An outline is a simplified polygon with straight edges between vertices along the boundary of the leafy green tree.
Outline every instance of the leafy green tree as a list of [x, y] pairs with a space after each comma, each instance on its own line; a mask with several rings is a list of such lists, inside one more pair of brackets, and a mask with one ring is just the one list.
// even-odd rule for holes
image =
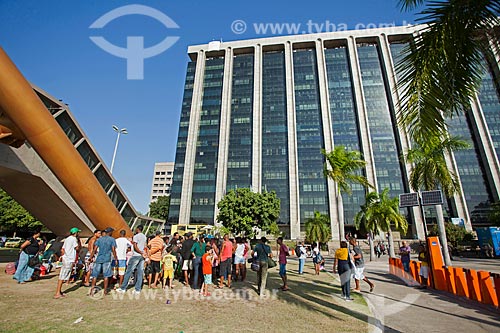
[[34, 217], [27, 211], [18, 203], [4, 191], [0, 188], [0, 230], [4, 232], [25, 231], [32, 230], [39, 227], [43, 227], [43, 224]]
[[[389, 189], [385, 188], [380, 194], [376, 192], [371, 192], [367, 194], [365, 204], [361, 206], [361, 210], [356, 215], [354, 221], [357, 228], [364, 224], [365, 229], [373, 234], [376, 232], [380, 233], [381, 232], [388, 233], [389, 235], [390, 256], [395, 258], [394, 244], [392, 234], [392, 226], [406, 235], [408, 224], [404, 215], [401, 214], [399, 210], [399, 197], [390, 198], [389, 194]], [[372, 256], [373, 240], [370, 244], [371, 249], [370, 251]]]
[[306, 241], [312, 243], [316, 243], [319, 249], [320, 244], [328, 242], [331, 238], [330, 218], [325, 214], [321, 214], [317, 211], [314, 212], [314, 217], [308, 218], [305, 223]]
[[159, 196], [156, 201], [150, 203], [149, 208], [149, 216], [152, 217], [161, 219], [167, 221], [169, 212], [170, 200], [170, 196]]
[[500, 0], [486, 0], [464, 1], [398, 0], [402, 10], [413, 10], [418, 7], [425, 6], [419, 14], [418, 22], [426, 24], [419, 32], [414, 42], [405, 49], [403, 57], [397, 67], [399, 73], [398, 86], [401, 98], [401, 106], [398, 116], [399, 123], [407, 130], [413, 139], [426, 136], [446, 133], [446, 119], [458, 114], [467, 112], [469, 105], [481, 83], [481, 76], [484, 70], [483, 61], [485, 54], [490, 54], [488, 36], [494, 40], [498, 40], [498, 33], [500, 6]]
[[256, 193], [247, 188], [237, 188], [239, 189], [229, 191], [217, 205], [219, 212], [217, 216], [217, 221], [221, 223], [226, 228], [236, 235], [246, 235], [252, 237], [255, 233], [257, 229], [272, 233], [277, 232], [277, 226], [276, 222], [280, 214], [280, 201], [277, 197], [274, 191], [270, 192]]
[[334, 181], [335, 185], [335, 190], [337, 201], [337, 209], [339, 216], [339, 229], [340, 239], [344, 239], [344, 225], [342, 193], [349, 195], [352, 195], [352, 184], [359, 184], [365, 187], [373, 187], [361, 173], [366, 164], [366, 163], [361, 157], [361, 153], [358, 151], [348, 151], [344, 146], [340, 145], [334, 148], [334, 150], [328, 153], [324, 149], [320, 152], [325, 156], [326, 162], [324, 166], [324, 175]]
[[489, 215], [489, 219], [492, 224], [496, 226], [500, 226], [500, 202], [496, 202], [491, 205], [491, 212]]
[[[469, 241], [473, 240], [474, 235], [463, 227], [449, 222], [445, 224], [447, 241], [451, 244], [453, 248], [457, 248], [459, 244], [464, 241]], [[435, 225], [431, 233], [438, 235], [439, 228]]]

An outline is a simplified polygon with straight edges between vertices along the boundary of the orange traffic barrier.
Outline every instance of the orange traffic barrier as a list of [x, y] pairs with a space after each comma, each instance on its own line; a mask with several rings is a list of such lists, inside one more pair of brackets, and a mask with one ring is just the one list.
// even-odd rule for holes
[[418, 283], [422, 284], [422, 279], [419, 274], [420, 270], [421, 263], [417, 261], [412, 261], [411, 264], [412, 273], [414, 269], [415, 273], [415, 276], [413, 277]]
[[448, 290], [450, 293], [455, 294], [457, 293], [456, 284], [455, 274], [455, 270], [451, 267], [446, 267], [445, 269], [444, 267], [446, 279]]
[[430, 259], [430, 268], [432, 273], [433, 281], [433, 287], [439, 290], [446, 291], [448, 290], [445, 273], [443, 268], [444, 264], [439, 239], [437, 236], [427, 237], [427, 246]]
[[405, 270], [403, 265], [403, 261], [400, 259], [396, 259], [396, 262], [398, 270], [399, 277], [400, 277], [404, 278], [405, 274]]
[[481, 299], [482, 303], [493, 305], [498, 307], [499, 303], [498, 304], [498, 299], [494, 289], [491, 277], [489, 272], [481, 271], [477, 272], [481, 294]]
[[500, 304], [500, 274], [499, 274], [494, 273], [490, 275], [492, 275], [495, 288], [495, 291], [497, 298]]
[[415, 281], [419, 282], [419, 273], [418, 262], [414, 261], [410, 261], [410, 272], [413, 279]]
[[394, 270], [394, 263], [393, 258], [389, 257], [389, 272], [391, 275], [395, 275]]
[[396, 264], [396, 275], [400, 277], [404, 277], [404, 270], [403, 265], [401, 259], [396, 258], [395, 260]]
[[464, 270], [461, 268], [455, 267], [451, 268], [456, 272], [454, 272], [456, 291], [456, 295], [460, 296], [469, 297], [469, 291], [466, 276]]
[[476, 270], [466, 269], [465, 272], [468, 287], [469, 291], [469, 299], [475, 300], [481, 302], [482, 298], [481, 297], [481, 293], [479, 284], [479, 280]]

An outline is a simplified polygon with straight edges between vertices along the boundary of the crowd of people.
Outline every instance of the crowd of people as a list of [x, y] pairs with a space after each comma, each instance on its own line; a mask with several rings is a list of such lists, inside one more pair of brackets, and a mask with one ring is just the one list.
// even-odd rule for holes
[[[221, 239], [208, 235], [194, 235], [189, 232], [182, 236], [176, 232], [170, 237], [163, 237], [159, 231], [149, 237], [144, 234], [142, 226], [136, 226], [133, 238], [127, 238], [124, 230], [119, 231], [119, 237], [113, 238], [114, 229], [96, 230], [84, 247], [81, 243], [78, 227], [72, 228], [68, 237], [58, 247], [55, 241], [51, 254], [55, 256], [60, 264], [60, 272], [54, 298], [58, 299], [66, 296], [62, 289], [65, 282], [74, 281], [81, 275], [83, 287], [90, 287], [89, 295], [93, 295], [98, 280], [102, 275], [104, 294], [108, 294], [114, 285], [117, 293], [125, 293], [129, 286], [134, 285], [132, 293], [140, 294], [144, 284], [153, 289], [175, 287], [174, 280], [199, 291], [202, 296], [209, 296], [212, 289], [231, 288], [232, 281], [245, 281], [247, 274], [247, 262], [253, 262], [252, 268], [257, 271], [257, 290], [260, 295], [265, 294], [269, 266], [273, 264], [273, 254], [266, 238], [262, 237], [252, 249], [246, 237], [237, 237], [231, 240], [227, 234]], [[333, 272], [339, 274], [342, 287], [342, 297], [347, 301], [352, 300], [350, 282], [353, 276], [355, 283], [354, 291], [361, 291], [361, 280], [368, 284], [371, 293], [375, 286], [364, 274], [364, 263], [363, 254], [356, 238], [351, 237], [346, 241], [342, 241], [339, 248], [335, 253]], [[20, 284], [28, 281], [33, 273], [33, 268], [29, 265], [30, 258], [39, 253], [43, 244], [40, 240], [40, 233], [38, 229], [22, 246], [17, 269], [14, 277]], [[299, 262], [298, 275], [304, 274], [305, 259], [310, 255], [313, 259], [315, 275], [324, 269], [325, 260], [317, 245], [309, 254], [304, 242], [299, 242], [295, 250]], [[277, 239], [279, 272], [283, 284], [279, 290], [289, 291], [286, 265], [290, 250], [281, 236]], [[409, 256], [409, 248], [404, 243], [399, 253], [404, 257]], [[425, 252], [421, 251], [419, 259], [426, 262]], [[76, 273], [80, 269], [81, 274]]]
[[[247, 261], [256, 261], [259, 265], [257, 272], [257, 290], [261, 296], [265, 293], [269, 260], [273, 255], [266, 238], [262, 237], [252, 249], [248, 240], [244, 237], [237, 237], [231, 240], [227, 234], [221, 239], [208, 235], [196, 236], [189, 232], [182, 236], [176, 233], [170, 237], [163, 237], [159, 231], [149, 238], [144, 235], [142, 226], [137, 226], [131, 239], [125, 237], [126, 232], [121, 230], [118, 238], [113, 238], [114, 229], [110, 228], [95, 231], [92, 237], [87, 240], [86, 246], [81, 245], [78, 228], [71, 228], [69, 236], [65, 239], [56, 255], [60, 265], [59, 277], [54, 298], [59, 299], [67, 296], [62, 290], [64, 283], [76, 279], [74, 275], [77, 268], [81, 269], [81, 285], [90, 288], [89, 295], [93, 295], [98, 280], [102, 275], [104, 295], [108, 294], [114, 285], [117, 293], [125, 293], [130, 285], [134, 285], [132, 293], [140, 294], [144, 284], [153, 289], [175, 287], [174, 280], [199, 291], [204, 296], [210, 296], [211, 289], [231, 288], [232, 281], [245, 281], [247, 274]], [[277, 241], [279, 248], [278, 255], [280, 267], [280, 275], [284, 283], [280, 290], [289, 291], [286, 275], [286, 257], [290, 255], [288, 247], [284, 243], [281, 237]], [[23, 271], [24, 263], [32, 251], [21, 255], [17, 276], [31, 274]], [[29, 246], [23, 246], [22, 251], [30, 251]]]

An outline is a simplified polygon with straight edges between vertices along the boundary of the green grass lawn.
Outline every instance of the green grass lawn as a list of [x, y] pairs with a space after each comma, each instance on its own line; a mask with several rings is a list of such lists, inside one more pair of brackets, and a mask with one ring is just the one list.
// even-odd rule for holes
[[[162, 290], [156, 290], [145, 288], [140, 296], [135, 298], [131, 294], [119, 295], [114, 292], [104, 297], [93, 297], [87, 296], [89, 289], [74, 284], [62, 287], [67, 291], [67, 297], [63, 299], [53, 299], [57, 281], [57, 271], [41, 280], [20, 285], [4, 272], [5, 264], [0, 264], [0, 282], [2, 289], [0, 296], [0, 332], [25, 332], [29, 331], [54, 332], [107, 332], [132, 329], [144, 332], [216, 332], [223, 329], [232, 332], [297, 332], [313, 330], [320, 332], [365, 332], [369, 330], [368, 319], [371, 315], [365, 302], [361, 295], [353, 293], [354, 302], [346, 302], [339, 297], [340, 291], [339, 283], [332, 274], [325, 272], [315, 276], [311, 261], [307, 263], [304, 275], [296, 275], [297, 261], [292, 259], [288, 266], [290, 292], [277, 291], [281, 284], [277, 268], [270, 269], [267, 286], [270, 291], [268, 298], [259, 298], [256, 293], [255, 284], [256, 273], [249, 270], [247, 281], [233, 283], [231, 289], [226, 288], [212, 292], [212, 297], [205, 299], [177, 282], [175, 288], [167, 294]], [[84, 317], [79, 323], [74, 323], [79, 317]]]

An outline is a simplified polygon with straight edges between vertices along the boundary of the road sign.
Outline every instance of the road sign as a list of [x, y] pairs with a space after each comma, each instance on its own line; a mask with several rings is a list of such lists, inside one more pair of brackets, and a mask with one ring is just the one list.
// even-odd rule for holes
[[421, 192], [422, 204], [423, 206], [430, 205], [439, 205], [443, 204], [443, 201], [442, 192], [439, 190], [435, 191], [423, 191]]
[[419, 204], [418, 193], [414, 192], [412, 193], [408, 193], [400, 194], [399, 197], [399, 206], [402, 207], [409, 207], [418, 206]]

